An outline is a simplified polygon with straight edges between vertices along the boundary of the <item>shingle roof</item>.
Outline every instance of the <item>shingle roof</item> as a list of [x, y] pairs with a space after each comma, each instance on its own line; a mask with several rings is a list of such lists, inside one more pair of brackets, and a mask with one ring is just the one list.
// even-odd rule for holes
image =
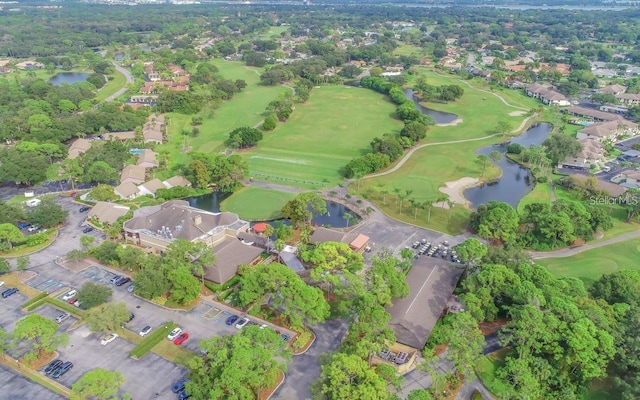
[[191, 182], [190, 182], [185, 178], [181, 176], [177, 175], [170, 178], [162, 182], [168, 187], [168, 188], [180, 186], [185, 187], [189, 187], [191, 186]]
[[154, 194], [160, 189], [164, 189], [168, 188], [163, 184], [163, 182], [156, 178], [144, 183], [139, 186], [143, 187], [148, 191], [153, 194]]
[[345, 237], [344, 233], [336, 231], [322, 227], [317, 227], [314, 231], [310, 237], [310, 243], [313, 244], [332, 241], [333, 242], [343, 242], [344, 237]]
[[403, 299], [393, 299], [393, 305], [387, 309], [391, 316], [389, 327], [394, 331], [397, 342], [418, 349], [422, 349], [426, 343], [433, 328], [445, 308], [462, 272], [462, 269], [452, 268], [447, 265], [443, 265], [442, 260], [437, 260], [430, 257], [420, 257], [415, 263], [406, 277], [406, 281], [409, 286], [409, 295]]
[[300, 261], [295, 254], [287, 251], [279, 251], [279, 257], [285, 265], [291, 269], [296, 272], [302, 272], [306, 270], [303, 265]]
[[134, 183], [130, 182], [125, 182], [115, 187], [114, 190], [115, 192], [125, 198], [127, 198], [139, 192], [139, 188]]
[[129, 211], [129, 207], [107, 202], [97, 202], [95, 206], [88, 212], [88, 217], [96, 217], [100, 221], [105, 223], [112, 224], [116, 222], [118, 218], [124, 215]]
[[263, 251], [261, 248], [245, 244], [236, 238], [227, 238], [212, 249], [216, 257], [214, 262], [214, 266], [210, 266], [206, 268], [207, 270], [205, 276], [206, 279], [217, 283], [225, 283], [238, 272], [238, 266], [251, 263], [261, 255]]
[[141, 183], [145, 181], [146, 168], [141, 166], [135, 165], [126, 165], [122, 171], [120, 180], [121, 182], [130, 179], [137, 181]]
[[606, 121], [620, 120], [625, 119], [621, 116], [616, 114], [600, 111], [583, 107], [573, 106], [567, 109], [568, 112], [573, 114], [582, 116], [586, 116]]

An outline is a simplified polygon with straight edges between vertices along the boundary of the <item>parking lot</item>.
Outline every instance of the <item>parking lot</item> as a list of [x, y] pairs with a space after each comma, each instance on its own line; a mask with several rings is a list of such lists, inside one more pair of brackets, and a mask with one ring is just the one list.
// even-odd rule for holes
[[2, 398], [7, 399], [19, 399], [42, 400], [62, 400], [64, 398], [44, 387], [30, 380], [22, 375], [3, 365], [0, 365], [0, 382], [2, 382]]
[[186, 369], [152, 353], [148, 354], [140, 360], [135, 361], [129, 357], [129, 352], [134, 348], [133, 344], [121, 338], [117, 338], [112, 342], [103, 346], [100, 342], [101, 336], [90, 332], [87, 327], [83, 326], [72, 332], [67, 346], [59, 350], [59, 358], [65, 361], [70, 361], [74, 364], [73, 368], [58, 380], [68, 388], [86, 372], [96, 368], [102, 368], [113, 371], [119, 371], [125, 376], [125, 382], [121, 388], [121, 393], [127, 392], [131, 394], [134, 399], [175, 399], [176, 395], [171, 392], [171, 387], [175, 381], [186, 373]]

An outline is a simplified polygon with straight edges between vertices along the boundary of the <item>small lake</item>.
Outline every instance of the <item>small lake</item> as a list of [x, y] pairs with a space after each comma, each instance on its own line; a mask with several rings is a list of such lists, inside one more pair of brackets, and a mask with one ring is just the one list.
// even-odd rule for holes
[[455, 114], [433, 110], [425, 107], [421, 105], [419, 101], [414, 95], [415, 92], [411, 89], [405, 88], [407, 89], [403, 89], [406, 98], [414, 102], [416, 109], [423, 113], [423, 114], [431, 116], [437, 124], [447, 124], [454, 121], [459, 117]]
[[55, 75], [47, 81], [56, 86], [61, 86], [64, 84], [72, 85], [72, 84], [86, 81], [91, 74], [87, 73], [75, 72], [63, 72]]
[[[315, 215], [311, 222], [316, 225], [329, 226], [336, 228], [341, 228], [357, 224], [359, 218], [351, 222], [344, 218], [346, 214], [357, 215], [344, 205], [333, 201], [326, 201], [327, 209], [327, 214]], [[220, 212], [220, 203], [230, 196], [232, 193], [224, 193], [214, 192], [214, 193], [187, 198], [190, 206], [215, 213]], [[277, 221], [288, 224], [288, 221], [284, 219], [269, 222], [273, 224]]]
[[[464, 193], [465, 198], [469, 201], [474, 209], [479, 205], [484, 204], [492, 200], [509, 203], [515, 208], [521, 199], [531, 191], [535, 185], [529, 170], [510, 160], [505, 157], [508, 143], [486, 146], [476, 151], [477, 155], [488, 155], [493, 151], [499, 151], [502, 156], [501, 160], [495, 163], [502, 171], [502, 176], [497, 180], [466, 189]], [[521, 135], [510, 140], [509, 143], [517, 143], [527, 148], [531, 145], [539, 146], [551, 133], [553, 126], [549, 123], [539, 123], [532, 126]]]

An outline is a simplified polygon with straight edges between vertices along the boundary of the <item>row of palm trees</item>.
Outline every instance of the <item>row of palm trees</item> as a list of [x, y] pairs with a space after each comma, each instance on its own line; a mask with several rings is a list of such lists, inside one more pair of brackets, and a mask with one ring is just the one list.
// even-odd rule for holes
[[387, 196], [392, 193], [395, 197], [398, 208], [400, 214], [402, 214], [405, 201], [409, 203], [413, 211], [414, 220], [417, 220], [418, 212], [421, 210], [427, 210], [427, 222], [430, 222], [432, 207], [440, 205], [439, 206], [444, 209], [446, 204], [449, 211], [448, 216], [449, 220], [451, 217], [451, 213], [455, 204], [454, 202], [450, 200], [448, 196], [444, 194], [432, 200], [420, 201], [410, 196], [413, 194], [413, 190], [409, 189], [404, 190], [394, 187], [391, 193], [385, 189], [385, 185], [381, 183], [382, 184], [378, 184], [379, 192], [382, 196], [384, 205], [386, 205]]

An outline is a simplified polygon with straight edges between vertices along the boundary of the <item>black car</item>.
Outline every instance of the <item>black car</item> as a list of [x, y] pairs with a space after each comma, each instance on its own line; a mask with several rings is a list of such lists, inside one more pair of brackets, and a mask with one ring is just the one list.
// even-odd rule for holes
[[20, 290], [17, 288], [10, 288], [2, 292], [2, 297], [5, 298], [6, 298], [18, 292]]
[[128, 277], [122, 277], [122, 278], [115, 282], [116, 287], [117, 286], [121, 286], [131, 281], [132, 280]]
[[82, 232], [84, 233], [88, 233], [93, 231], [95, 229], [92, 227], [88, 227], [84, 228]]
[[178, 393], [185, 389], [185, 385], [190, 381], [187, 379], [181, 379], [177, 381], [171, 389], [173, 393]]
[[53, 379], [57, 379], [63, 375], [74, 366], [73, 365], [70, 361], [67, 361], [56, 369], [55, 370], [52, 375]]
[[49, 375], [53, 372], [60, 366], [65, 362], [61, 361], [63, 360], [57, 359], [48, 364], [44, 371], [45, 375]]
[[79, 211], [80, 212], [86, 212], [90, 210], [90, 207], [86, 206], [84, 206], [80, 208]]

